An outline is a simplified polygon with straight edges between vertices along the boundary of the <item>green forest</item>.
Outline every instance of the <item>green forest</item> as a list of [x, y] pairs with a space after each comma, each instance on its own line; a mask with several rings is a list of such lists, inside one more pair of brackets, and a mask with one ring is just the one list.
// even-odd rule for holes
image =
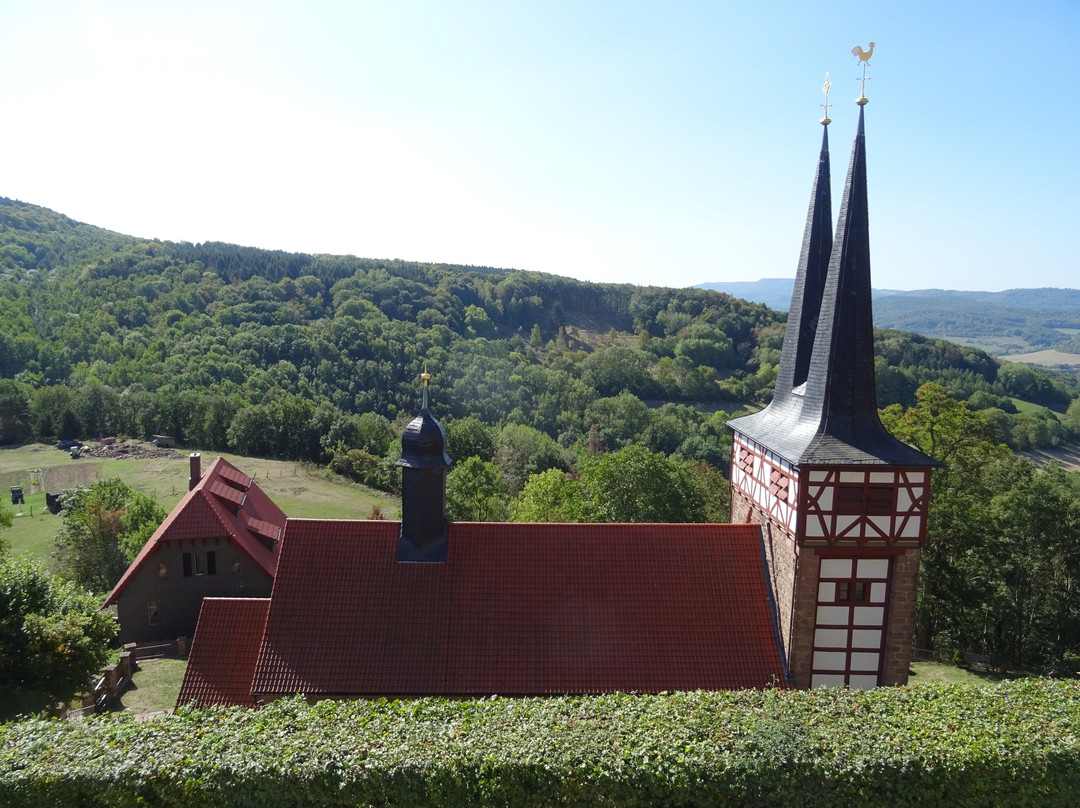
[[[0, 198], [0, 444], [167, 434], [181, 446], [316, 463], [362, 483], [391, 492], [400, 487], [398, 436], [420, 406], [420, 375], [431, 373], [430, 408], [446, 427], [454, 467], [447, 482], [450, 516], [458, 520], [727, 521], [728, 418], [763, 406], [771, 397], [787, 314], [711, 290], [586, 283], [554, 275], [489, 268], [271, 251], [225, 244], [146, 241], [83, 224], [43, 208]], [[876, 333], [878, 399], [888, 425], [901, 438], [954, 465], [935, 479], [935, 504], [920, 601], [920, 646], [974, 650], [1026, 665], [1063, 664], [1080, 652], [1080, 555], [1075, 474], [1038, 468], [1008, 451], [1058, 446], [1080, 435], [1080, 387], [1076, 376], [997, 360], [981, 350], [891, 329]], [[1021, 516], [1038, 503], [1053, 504], [1037, 518]], [[1053, 598], [1034, 598], [1031, 588], [1050, 584]], [[620, 496], [629, 485], [644, 495]]]

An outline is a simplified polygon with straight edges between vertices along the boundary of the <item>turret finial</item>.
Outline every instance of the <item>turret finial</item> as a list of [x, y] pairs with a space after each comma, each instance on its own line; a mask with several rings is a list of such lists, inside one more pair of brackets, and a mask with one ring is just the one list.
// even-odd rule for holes
[[425, 364], [424, 372], [420, 375], [423, 381], [422, 406], [422, 410], [426, 410], [429, 408], [428, 393], [429, 382], [431, 377], [427, 370], [426, 366]]
[[830, 105], [828, 102], [828, 97], [831, 86], [831, 83], [828, 72], [826, 72], [825, 82], [822, 89], [825, 96], [825, 103], [821, 105], [824, 109], [824, 115], [820, 122], [822, 125], [826, 126], [831, 123], [831, 121], [828, 116], [828, 109]]

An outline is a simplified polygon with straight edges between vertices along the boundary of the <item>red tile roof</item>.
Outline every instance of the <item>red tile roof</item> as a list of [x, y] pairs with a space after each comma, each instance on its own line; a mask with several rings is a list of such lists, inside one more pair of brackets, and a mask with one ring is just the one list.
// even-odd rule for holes
[[[279, 536], [286, 523], [286, 516], [252, 480], [219, 456], [208, 468], [194, 488], [187, 493], [145, 544], [107, 598], [104, 607], [115, 603], [130, 580], [154, 553], [162, 542], [204, 538], [229, 538], [271, 577], [275, 575], [278, 557], [277, 541], [269, 541], [272, 526]], [[238, 491], [235, 486], [242, 479], [247, 490]]]
[[216, 704], [226, 706], [240, 705], [252, 707], [257, 706], [250, 690], [253, 672], [259, 649], [270, 599], [244, 598], [204, 598], [184, 677], [176, 703], [177, 708], [194, 702], [197, 709]]
[[440, 564], [396, 563], [398, 522], [289, 519], [252, 689], [263, 696], [301, 692], [311, 695], [525, 695], [761, 687], [783, 682], [783, 669], [758, 528], [752, 525], [451, 523], [448, 560]]

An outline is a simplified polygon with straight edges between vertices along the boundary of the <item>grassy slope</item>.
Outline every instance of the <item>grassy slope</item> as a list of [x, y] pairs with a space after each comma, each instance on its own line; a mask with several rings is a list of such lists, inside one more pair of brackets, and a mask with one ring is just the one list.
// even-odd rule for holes
[[[88, 458], [72, 460], [68, 454], [39, 443], [0, 449], [0, 489], [6, 498], [8, 486], [22, 484], [27, 502], [18, 512], [12, 529], [3, 534], [11, 543], [13, 552], [28, 552], [39, 558], [47, 558], [52, 548], [52, 539], [58, 526], [58, 518], [45, 511], [45, 490], [53, 491], [79, 483], [87, 484], [97, 479], [118, 477], [134, 489], [152, 496], [170, 512], [186, 491], [189, 466], [185, 452], [174, 458], [155, 458], [143, 460], [124, 460]], [[255, 477], [258, 484], [289, 517], [366, 518], [373, 505], [380, 505], [386, 518], [396, 518], [401, 504], [389, 495], [340, 481], [314, 465], [224, 454], [225, 458], [246, 473]], [[216, 453], [203, 453], [204, 469], [217, 457]]]

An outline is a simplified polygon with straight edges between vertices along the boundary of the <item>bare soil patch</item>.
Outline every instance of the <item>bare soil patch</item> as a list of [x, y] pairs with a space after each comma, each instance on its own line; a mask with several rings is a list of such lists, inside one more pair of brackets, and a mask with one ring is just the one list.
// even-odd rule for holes
[[1039, 466], [1054, 461], [1067, 470], [1080, 471], [1080, 445], [1074, 443], [1048, 449], [1040, 449], [1021, 452], [1021, 454], [1034, 460]]

